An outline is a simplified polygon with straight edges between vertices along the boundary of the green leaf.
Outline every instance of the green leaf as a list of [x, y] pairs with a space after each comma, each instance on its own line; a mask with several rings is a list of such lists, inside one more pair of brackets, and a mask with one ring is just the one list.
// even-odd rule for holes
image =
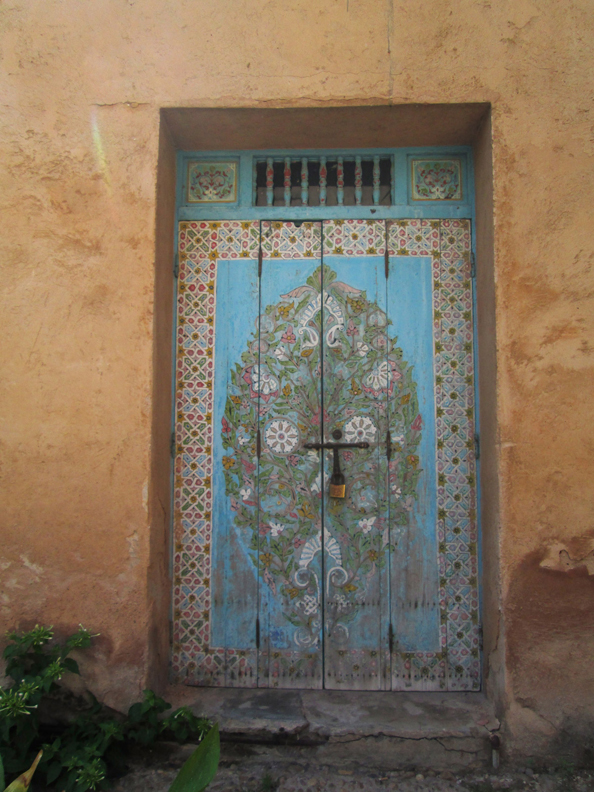
[[62, 771], [62, 764], [58, 761], [54, 761], [49, 767], [47, 771], [46, 778], [46, 783], [51, 784], [58, 778]]
[[218, 726], [216, 723], [183, 766], [170, 788], [168, 792], [202, 792], [214, 778], [218, 767], [220, 752], [220, 740]]

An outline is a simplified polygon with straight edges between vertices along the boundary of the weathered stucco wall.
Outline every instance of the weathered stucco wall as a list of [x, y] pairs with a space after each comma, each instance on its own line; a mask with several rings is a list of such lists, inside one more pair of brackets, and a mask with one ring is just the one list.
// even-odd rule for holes
[[486, 521], [497, 528], [484, 547], [493, 568], [486, 603], [501, 614], [500, 627], [485, 636], [511, 739], [527, 750], [543, 745], [561, 729], [584, 729], [594, 718], [594, 684], [590, 660], [594, 652], [594, 605], [593, 428], [592, 414], [594, 287], [591, 211], [594, 195], [593, 91], [594, 6], [591, 2], [438, 0], [298, 0], [294, 3], [230, 0], [127, 0], [18, 0], [0, 9], [2, 40], [1, 82], [2, 324], [1, 364], [2, 544], [0, 551], [2, 624], [9, 628], [44, 621], [66, 631], [80, 622], [102, 634], [85, 670], [96, 693], [121, 706], [137, 696], [145, 683], [157, 684], [166, 647], [166, 557], [163, 549], [167, 520], [164, 417], [169, 407], [161, 381], [167, 378], [167, 252], [171, 231], [172, 142], [160, 125], [160, 107], [264, 107], [491, 102], [491, 130], [477, 130], [481, 175], [490, 173], [486, 140], [492, 131], [494, 244], [489, 244], [489, 190], [484, 188], [480, 266], [484, 266], [483, 309], [494, 308], [496, 321], [481, 322], [486, 354], [481, 394], [492, 409]]

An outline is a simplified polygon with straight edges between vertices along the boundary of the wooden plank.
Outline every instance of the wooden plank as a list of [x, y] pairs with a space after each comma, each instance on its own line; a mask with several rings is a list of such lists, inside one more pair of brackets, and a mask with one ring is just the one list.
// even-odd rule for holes
[[[388, 634], [389, 591], [388, 563], [385, 436], [387, 429], [386, 398], [390, 383], [386, 367], [386, 287], [382, 245], [384, 223], [346, 221], [341, 225], [325, 224], [325, 233], [329, 243], [324, 256], [324, 368], [323, 379], [326, 440], [332, 440], [332, 431], [341, 430], [345, 442], [369, 442], [371, 448], [340, 451], [341, 464], [346, 480], [346, 498], [331, 498], [326, 487], [324, 519], [324, 549], [325, 687], [333, 689], [380, 690], [390, 683], [385, 664]], [[326, 452], [326, 475], [332, 473], [332, 454]]]
[[392, 665], [392, 685], [394, 690], [443, 690], [445, 668], [440, 624], [437, 526], [437, 506], [435, 408], [433, 361], [434, 350], [433, 329], [433, 263], [431, 233], [422, 233], [414, 225], [406, 229], [404, 248], [391, 246], [388, 285], [388, 312], [397, 342], [391, 353], [398, 361], [399, 389], [390, 403], [390, 428], [392, 444], [392, 457], [390, 463], [390, 523], [391, 539], [395, 549], [391, 558], [391, 609], [394, 638]]
[[[233, 336], [229, 329], [229, 309], [241, 294], [242, 310], [236, 326], [241, 332], [241, 320], [251, 329], [258, 310], [257, 250], [258, 222], [222, 222], [180, 223], [179, 242], [180, 256], [176, 372], [175, 542], [179, 551], [174, 558], [174, 645], [181, 657], [182, 677], [188, 684], [250, 686], [256, 683], [256, 656], [253, 626], [257, 611], [257, 585], [255, 571], [245, 547], [245, 539], [257, 524], [254, 506], [246, 502], [233, 509], [233, 491], [244, 483], [242, 477], [251, 455], [238, 445], [238, 415], [231, 414], [229, 397], [237, 386], [236, 367], [243, 351], [243, 335]], [[244, 412], [241, 418], [253, 435], [256, 410]], [[217, 356], [213, 355], [215, 333], [217, 338]], [[236, 524], [241, 509], [243, 525]], [[215, 317], [215, 299], [221, 309]]]
[[321, 534], [320, 465], [319, 454], [303, 450], [303, 442], [319, 440], [321, 401], [320, 355], [320, 285], [319, 281], [321, 224], [304, 223], [301, 227], [280, 223], [263, 223], [263, 255], [261, 284], [260, 345], [260, 429], [262, 440], [258, 482], [260, 541], [260, 623], [259, 686], [286, 688], [322, 688], [321, 602]]

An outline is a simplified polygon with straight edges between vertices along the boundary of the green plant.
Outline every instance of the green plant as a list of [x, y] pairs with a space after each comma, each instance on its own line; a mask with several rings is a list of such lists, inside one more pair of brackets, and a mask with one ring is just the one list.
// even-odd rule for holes
[[278, 781], [273, 778], [270, 773], [266, 773], [262, 779], [260, 788], [261, 792], [273, 792], [277, 789], [278, 785]]
[[[38, 770], [47, 783], [67, 792], [82, 792], [105, 789], [109, 786], [108, 777], [125, 771], [125, 758], [132, 745], [149, 747], [159, 738], [170, 738], [183, 742], [189, 738], [201, 740], [207, 734], [215, 733], [218, 746], [218, 731], [212, 732], [210, 721], [195, 716], [187, 706], [177, 709], [167, 717], [162, 716], [172, 706], [149, 690], [144, 691], [144, 700], [131, 706], [125, 719], [107, 716], [101, 704], [90, 694], [90, 706], [49, 743], [43, 743], [40, 735], [39, 706], [44, 696], [50, 696], [60, 688], [57, 683], [64, 673], [79, 673], [78, 665], [69, 655], [73, 649], [89, 647], [93, 636], [82, 627], [62, 644], [53, 641], [52, 628], [37, 627], [25, 634], [9, 633], [12, 643], [5, 648], [6, 672], [15, 682], [7, 690], [0, 690], [0, 752], [7, 773], [15, 774], [24, 771], [39, 748], [44, 750]], [[214, 735], [199, 755], [204, 762], [209, 746], [215, 739]]]
[[33, 763], [30, 768], [11, 783], [9, 787], [5, 789], [1, 756], [0, 759], [0, 792], [26, 792], [29, 788], [31, 781], [42, 755], [41, 750], [37, 755]]

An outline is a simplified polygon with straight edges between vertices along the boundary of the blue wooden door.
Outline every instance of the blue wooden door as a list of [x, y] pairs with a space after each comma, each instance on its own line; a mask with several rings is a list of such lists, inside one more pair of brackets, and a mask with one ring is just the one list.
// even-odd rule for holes
[[[472, 364], [472, 309], [469, 281], [469, 223], [463, 220], [331, 221], [297, 223], [265, 221], [180, 223], [180, 290], [178, 308], [175, 603], [177, 644], [173, 670], [189, 683], [237, 686], [387, 690], [477, 689], [479, 682]], [[344, 448], [337, 453], [346, 484], [343, 499], [330, 496], [334, 451], [305, 447], [333, 443], [339, 433], [344, 444], [367, 443], [367, 448]]]

